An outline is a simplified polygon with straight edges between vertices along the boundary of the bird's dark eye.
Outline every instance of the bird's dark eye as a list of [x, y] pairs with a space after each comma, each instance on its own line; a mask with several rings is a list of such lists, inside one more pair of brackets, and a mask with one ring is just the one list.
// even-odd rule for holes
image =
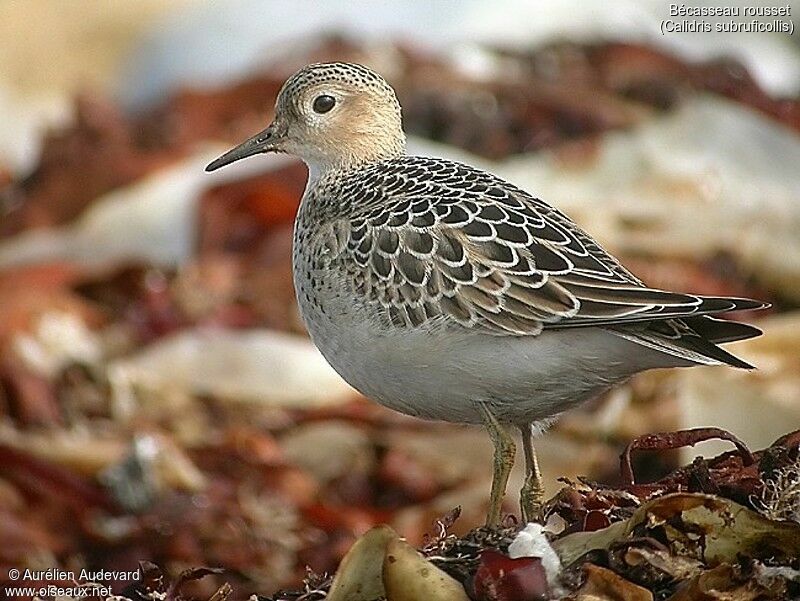
[[334, 97], [329, 95], [321, 95], [316, 97], [313, 103], [313, 110], [317, 113], [321, 114], [326, 113], [331, 110], [334, 106], [336, 101]]

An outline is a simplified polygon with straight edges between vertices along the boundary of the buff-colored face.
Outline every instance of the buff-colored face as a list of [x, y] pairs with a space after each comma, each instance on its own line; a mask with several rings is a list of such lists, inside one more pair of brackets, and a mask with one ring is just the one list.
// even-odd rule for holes
[[400, 107], [393, 90], [380, 76], [360, 65], [340, 63], [310, 65], [296, 73], [284, 84], [276, 103], [275, 119], [269, 127], [210, 164], [206, 170], [212, 170], [244, 157], [265, 152], [284, 152], [300, 157], [316, 172], [332, 168], [342, 168], [404, 154], [405, 140], [402, 130]]

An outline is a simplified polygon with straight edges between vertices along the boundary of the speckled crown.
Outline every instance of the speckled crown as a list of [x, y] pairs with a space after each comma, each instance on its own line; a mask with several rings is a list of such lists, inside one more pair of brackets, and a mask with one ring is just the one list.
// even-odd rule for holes
[[394, 97], [395, 93], [392, 87], [379, 74], [360, 64], [339, 62], [330, 63], [316, 63], [308, 65], [297, 72], [288, 79], [281, 90], [280, 95], [284, 97], [292, 97], [305, 87], [327, 82], [340, 82], [344, 81], [361, 88]]

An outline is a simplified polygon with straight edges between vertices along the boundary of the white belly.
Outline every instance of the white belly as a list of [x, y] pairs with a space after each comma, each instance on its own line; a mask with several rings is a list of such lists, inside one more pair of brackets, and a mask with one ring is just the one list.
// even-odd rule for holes
[[481, 417], [477, 410], [478, 402], [488, 403], [500, 421], [519, 424], [541, 421], [571, 408], [642, 370], [670, 365], [668, 356], [625, 340], [605, 330], [594, 328], [548, 330], [535, 337], [498, 336], [466, 330], [386, 330], [364, 315], [345, 312], [349, 305], [343, 304], [341, 312], [322, 314], [301, 300], [301, 310], [313, 340], [328, 361], [345, 380], [366, 396], [397, 411], [424, 418], [463, 423], [481, 423]]

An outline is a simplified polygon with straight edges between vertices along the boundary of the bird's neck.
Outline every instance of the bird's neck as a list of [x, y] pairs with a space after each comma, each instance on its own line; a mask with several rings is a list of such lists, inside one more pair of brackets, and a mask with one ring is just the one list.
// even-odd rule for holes
[[309, 169], [309, 186], [313, 186], [322, 179], [341, 173], [354, 170], [382, 161], [407, 155], [406, 149], [405, 136], [382, 142], [384, 143], [364, 144], [350, 143], [333, 155], [326, 153], [319, 157], [303, 157]]

